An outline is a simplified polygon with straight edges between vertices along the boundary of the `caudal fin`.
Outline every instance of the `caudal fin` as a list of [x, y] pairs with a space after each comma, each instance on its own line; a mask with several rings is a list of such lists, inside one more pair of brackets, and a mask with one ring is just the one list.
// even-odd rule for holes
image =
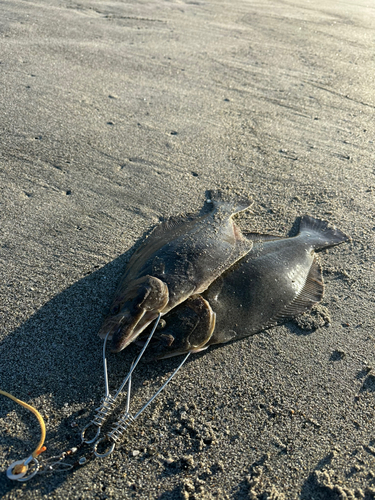
[[329, 227], [327, 222], [307, 215], [301, 218], [299, 231], [299, 235], [308, 237], [315, 250], [319, 250], [337, 245], [352, 239], [338, 229]]
[[207, 196], [207, 201], [212, 202], [214, 209], [219, 209], [224, 212], [230, 215], [243, 211], [250, 207], [253, 203], [253, 201], [250, 197], [245, 194], [236, 192], [236, 190], [220, 190], [214, 190], [208, 191]]

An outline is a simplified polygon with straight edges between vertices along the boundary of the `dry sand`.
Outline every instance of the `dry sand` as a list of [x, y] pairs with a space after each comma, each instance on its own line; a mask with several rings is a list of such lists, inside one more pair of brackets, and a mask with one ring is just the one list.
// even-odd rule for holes
[[[183, 1], [3, 0], [0, 5], [1, 149], [0, 153], [1, 261], [0, 301], [1, 307], [0, 387], [36, 406], [47, 419], [47, 449], [41, 460], [79, 443], [79, 430], [88, 422], [103, 393], [101, 346], [97, 333], [122, 270], [135, 245], [162, 217], [201, 210], [206, 190], [224, 185], [239, 187], [255, 197], [253, 208], [238, 219], [246, 230], [287, 234], [297, 217], [306, 213], [326, 219], [351, 236], [353, 241], [321, 255], [327, 289], [316, 321], [329, 314], [329, 325], [310, 331], [314, 316], [193, 357], [159, 399], [128, 432], [126, 438], [110, 458], [93, 461], [72, 472], [38, 476], [23, 485], [9, 481], [4, 472], [11, 462], [28, 456], [38, 441], [39, 429], [33, 416], [7, 399], [0, 398], [0, 496], [6, 499], [57, 498], [137, 498], [332, 499], [375, 498], [374, 194], [375, 6], [366, 0]], [[177, 365], [178, 358], [142, 368], [135, 380], [133, 408]], [[111, 388], [118, 386], [136, 351], [134, 347], [109, 357]]]

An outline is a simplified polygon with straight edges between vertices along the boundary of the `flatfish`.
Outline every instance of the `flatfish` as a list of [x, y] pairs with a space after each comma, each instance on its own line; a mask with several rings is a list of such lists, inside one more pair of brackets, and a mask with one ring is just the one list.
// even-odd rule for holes
[[137, 337], [160, 313], [164, 315], [192, 295], [202, 293], [222, 273], [251, 250], [253, 243], [250, 239], [244, 237], [232, 219], [233, 215], [248, 208], [252, 203], [248, 198], [240, 196], [235, 198], [224, 191], [212, 191], [210, 195], [211, 211], [201, 216], [173, 218], [159, 225], [133, 255], [128, 264], [113, 301], [110, 312], [99, 332], [100, 337], [105, 337], [108, 333], [112, 338], [112, 352], [118, 352], [134, 341]]
[[[288, 238], [282, 238], [268, 235], [248, 234], [248, 238], [254, 242], [253, 250], [235, 264], [212, 283], [208, 289], [200, 295], [192, 297], [173, 311], [173, 315], [166, 315], [163, 323], [156, 333], [157, 342], [153, 343], [151, 357], [160, 359], [188, 352], [197, 352], [211, 345], [224, 343], [249, 336], [283, 322], [305, 312], [322, 299], [324, 289], [322, 272], [314, 252], [348, 241], [348, 237], [338, 229], [329, 228], [326, 222], [305, 215], [301, 218], [298, 236]], [[203, 301], [200, 310], [199, 317], [195, 317], [193, 330], [185, 318], [197, 315], [199, 299]], [[207, 327], [209, 317], [216, 316], [215, 329]], [[206, 336], [206, 344], [201, 342]], [[194, 311], [191, 310], [194, 299]]]

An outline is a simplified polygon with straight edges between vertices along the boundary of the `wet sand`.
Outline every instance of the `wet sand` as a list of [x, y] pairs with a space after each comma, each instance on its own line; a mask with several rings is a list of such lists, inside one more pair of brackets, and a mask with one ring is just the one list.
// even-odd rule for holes
[[[375, 388], [374, 217], [374, 73], [375, 9], [366, 1], [189, 1], [73, 2], [63, 1], [29, 2], [9, 0], [0, 4], [1, 147], [0, 152], [1, 223], [0, 270], [0, 388], [36, 406], [47, 421], [47, 449], [40, 461], [79, 444], [79, 430], [88, 422], [104, 391], [101, 354], [102, 341], [96, 336], [122, 271], [137, 242], [163, 217], [202, 209], [206, 190], [222, 186], [240, 188], [253, 196], [255, 205], [237, 219], [243, 229], [287, 235], [298, 217], [305, 213], [328, 220], [352, 237], [352, 242], [320, 254], [327, 291], [315, 313], [250, 338], [193, 356], [161, 397], [145, 412], [110, 458], [92, 461], [72, 472], [37, 476], [25, 485], [8, 481], [4, 472], [11, 462], [29, 456], [39, 440], [39, 428], [33, 416], [2, 396], [0, 407], [0, 495], [5, 499], [57, 498], [266, 499], [315, 499], [375, 498], [375, 452], [374, 411]], [[139, 409], [143, 400], [178, 365], [178, 358], [143, 366], [134, 380], [133, 411]], [[113, 391], [120, 383], [138, 349], [133, 347], [109, 358], [110, 386]]]

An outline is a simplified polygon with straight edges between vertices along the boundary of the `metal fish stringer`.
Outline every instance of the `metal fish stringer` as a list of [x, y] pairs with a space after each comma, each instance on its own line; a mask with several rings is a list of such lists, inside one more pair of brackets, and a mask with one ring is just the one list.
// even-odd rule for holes
[[[143, 355], [152, 338], [161, 317], [159, 313], [152, 330], [138, 357], [133, 362], [129, 371], [116, 393], [112, 396], [109, 392], [106, 352], [106, 346], [108, 335], [105, 339], [103, 347], [103, 359], [105, 390], [105, 395], [92, 420], [81, 432], [81, 443], [57, 456], [48, 458], [41, 464], [36, 457], [46, 449], [43, 445], [45, 434], [45, 427], [43, 419], [35, 409], [7, 393], [0, 391], [3, 395], [7, 396], [31, 410], [38, 418], [42, 431], [42, 436], [39, 444], [34, 453], [24, 460], [20, 460], [10, 465], [7, 471], [8, 479], [24, 482], [29, 480], [37, 474], [43, 474], [55, 472], [63, 472], [85, 464], [87, 460], [95, 457], [103, 458], [111, 454], [126, 430], [156, 398], [177, 373], [189, 356], [190, 351], [180, 364], [165, 382], [134, 416], [130, 413], [131, 387], [132, 374]], [[101, 428], [115, 407], [117, 399], [127, 385], [127, 395], [125, 411], [117, 422], [113, 425], [112, 430], [100, 438]], [[74, 455], [85, 445], [93, 445], [90, 453], [80, 458], [73, 463], [69, 463], [64, 460]], [[101, 454], [98, 450], [98, 446], [105, 442], [109, 442], [109, 448]], [[95, 434], [93, 438], [87, 438], [86, 433], [89, 428], [93, 428]]]
[[[145, 351], [153, 335], [160, 320], [161, 314], [159, 314], [152, 330], [147, 340], [140, 353], [132, 365], [126, 377], [114, 396], [111, 396], [109, 392], [108, 373], [107, 369], [106, 348], [109, 332], [108, 333], [104, 341], [103, 348], [103, 363], [105, 387], [105, 395], [102, 399], [101, 404], [96, 410], [96, 415], [88, 425], [82, 430], [81, 435], [82, 442], [89, 444], [94, 443], [99, 437], [101, 430], [101, 428], [108, 416], [110, 415], [114, 408], [118, 397], [127, 383], [129, 384], [128, 391], [128, 399], [129, 397], [132, 374]], [[90, 427], [96, 427], [96, 433], [93, 438], [87, 440], [86, 433]]]
[[[129, 412], [130, 402], [130, 395], [131, 383], [130, 385], [131, 377], [129, 380], [126, 409], [118, 421], [113, 426], [112, 430], [103, 437], [96, 441], [93, 448], [96, 457], [104, 458], [113, 452], [115, 445], [119, 442], [127, 428], [133, 423], [164, 389], [166, 386], [174, 377], [186, 361], [190, 354], [189, 352], [180, 364], [161, 387], [158, 390], [144, 405], [134, 416]], [[108, 451], [101, 453], [97, 449], [99, 444], [106, 441], [110, 441], [111, 443]]]
[[[110, 395], [109, 390], [107, 366], [106, 353], [106, 346], [108, 335], [106, 336], [103, 347], [103, 360], [105, 387], [105, 395], [100, 406], [96, 410], [96, 415], [88, 425], [82, 430], [81, 435], [82, 443], [93, 444], [93, 452], [96, 457], [104, 458], [113, 452], [115, 446], [120, 440], [126, 430], [154, 400], [164, 389], [181, 368], [189, 356], [190, 352], [186, 355], [184, 359], [167, 380], [159, 389], [134, 416], [130, 412], [131, 386], [131, 381], [132, 375], [135, 369], [143, 355], [156, 329], [161, 317], [159, 312], [153, 328], [140, 353], [132, 365], [128, 373], [114, 396]], [[113, 425], [112, 430], [104, 436], [100, 438], [101, 428], [104, 423], [115, 407], [116, 400], [127, 384], [127, 399], [125, 411], [117, 422]], [[111, 443], [109, 449], [101, 454], [98, 450], [99, 444], [107, 441]], [[96, 432], [93, 438], [87, 440], [86, 433], [90, 427], [96, 427]]]

